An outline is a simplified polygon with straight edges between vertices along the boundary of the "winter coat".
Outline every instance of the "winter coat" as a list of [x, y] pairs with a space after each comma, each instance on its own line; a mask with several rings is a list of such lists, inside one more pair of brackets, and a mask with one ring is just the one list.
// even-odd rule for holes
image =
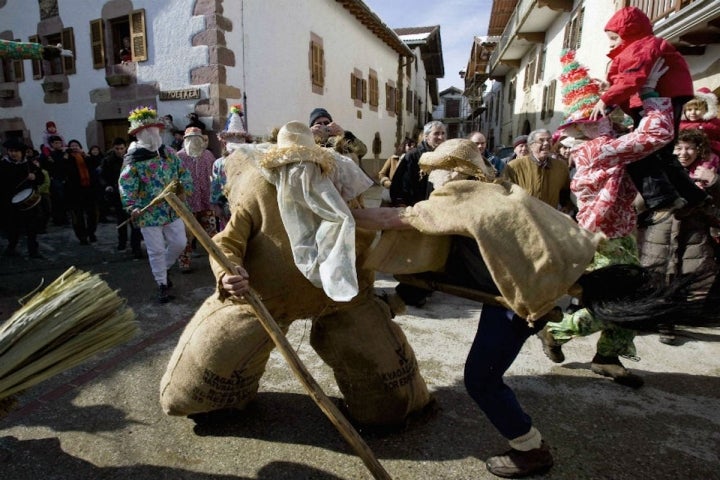
[[[644, 233], [640, 247], [641, 255], [641, 264], [665, 276], [668, 281], [679, 275], [708, 271], [715, 273], [700, 285], [695, 285], [701, 290], [710, 288], [718, 271], [718, 265], [715, 259], [716, 243], [712, 237], [707, 222], [697, 216], [691, 215], [679, 219], [672, 216], [665, 221], [648, 227]], [[720, 183], [715, 183], [705, 190], [713, 197], [716, 203], [720, 200]]]
[[410, 206], [420, 201], [427, 199], [429, 194], [428, 189], [428, 182], [427, 175], [421, 175], [419, 164], [419, 160], [422, 154], [433, 149], [423, 140], [416, 148], [407, 153], [399, 164], [391, 181], [390, 192], [391, 200], [394, 205], [399, 205]]
[[612, 60], [606, 78], [611, 85], [600, 98], [607, 106], [618, 105], [628, 114], [632, 108], [640, 108], [641, 102], [636, 92], [645, 84], [650, 70], [659, 58], [663, 58], [669, 70], [659, 79], [656, 89], [660, 96], [669, 98], [686, 97], [691, 98], [694, 94], [693, 84], [688, 65], [683, 56], [667, 41], [653, 35], [652, 25], [649, 19], [639, 8], [627, 7], [617, 11], [607, 23], [604, 30], [617, 33], [622, 40], [621, 44], [609, 52], [608, 57]]
[[578, 167], [571, 183], [571, 190], [576, 195], [578, 211], [576, 218], [580, 226], [594, 232], [601, 232], [611, 239], [623, 237], [629, 235], [634, 231], [637, 221], [637, 217], [633, 204], [637, 191], [630, 177], [626, 171], [626, 165], [644, 158], [658, 150], [673, 139], [673, 118], [671, 101], [666, 98], [650, 98], [643, 101], [645, 114], [637, 128], [632, 132], [614, 139], [604, 135], [585, 142], [572, 149], [572, 157]]

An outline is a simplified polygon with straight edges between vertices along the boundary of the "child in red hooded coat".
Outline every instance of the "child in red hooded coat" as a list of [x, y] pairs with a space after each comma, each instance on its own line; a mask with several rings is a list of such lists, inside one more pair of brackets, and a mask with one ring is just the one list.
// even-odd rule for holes
[[[676, 138], [683, 106], [693, 95], [693, 84], [687, 63], [679, 52], [665, 40], [653, 35], [652, 24], [646, 14], [636, 7], [626, 7], [617, 11], [606, 24], [605, 31], [609, 38], [611, 49], [607, 56], [611, 59], [607, 77], [609, 85], [591, 114], [591, 119], [596, 119], [601, 115], [605, 115], [606, 106], [619, 106], [637, 122], [640, 117], [641, 102], [637, 92], [646, 81], [648, 73], [658, 59], [662, 58], [668, 70], [659, 80], [656, 89], [660, 97], [672, 98]], [[673, 154], [673, 141], [660, 150], [640, 161], [630, 164], [627, 169], [636, 187], [642, 196], [648, 209], [646, 216], [649, 223], [659, 223], [683, 207], [694, 207], [706, 204], [708, 200], [707, 194], [695, 185]]]

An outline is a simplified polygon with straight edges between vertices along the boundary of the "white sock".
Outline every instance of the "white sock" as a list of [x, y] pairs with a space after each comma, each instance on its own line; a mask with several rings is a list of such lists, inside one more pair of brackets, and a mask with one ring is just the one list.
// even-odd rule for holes
[[541, 434], [535, 427], [531, 427], [528, 433], [510, 440], [509, 443], [511, 447], [516, 450], [523, 451], [527, 451], [535, 449], [540, 448], [542, 443], [542, 438]]

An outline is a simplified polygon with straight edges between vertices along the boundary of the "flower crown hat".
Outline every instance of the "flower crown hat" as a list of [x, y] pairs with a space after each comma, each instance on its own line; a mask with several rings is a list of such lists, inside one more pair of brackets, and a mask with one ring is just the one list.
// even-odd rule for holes
[[157, 115], [157, 111], [147, 106], [138, 107], [131, 111], [128, 120], [130, 123], [130, 127], [128, 131], [128, 135], [135, 135], [141, 130], [152, 127], [164, 128], [164, 123], [159, 120]]

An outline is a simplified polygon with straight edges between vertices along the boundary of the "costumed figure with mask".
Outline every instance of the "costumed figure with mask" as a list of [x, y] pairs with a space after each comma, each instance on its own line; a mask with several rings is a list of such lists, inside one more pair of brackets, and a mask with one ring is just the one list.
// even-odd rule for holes
[[227, 179], [225, 171], [225, 163], [228, 156], [238, 148], [238, 146], [252, 141], [252, 136], [247, 133], [242, 120], [243, 115], [242, 110], [242, 105], [232, 105], [224, 130], [216, 135], [223, 146], [222, 156], [215, 160], [212, 169], [210, 193], [210, 200], [218, 220], [218, 231], [222, 230], [230, 219], [230, 212], [227, 199], [224, 190]]
[[180, 338], [161, 383], [161, 406], [170, 415], [190, 415], [197, 423], [208, 422], [229, 411], [244, 409], [256, 396], [261, 378], [274, 345], [242, 295], [252, 285], [283, 332], [297, 319], [311, 319], [310, 345], [332, 369], [349, 416], [361, 425], [381, 427], [404, 426], [408, 419], [433, 405], [413, 351], [399, 326], [393, 322], [389, 306], [374, 294], [374, 273], [361, 266], [376, 234], [356, 228], [351, 211], [358, 206], [357, 197], [373, 183], [353, 161], [332, 150], [317, 146], [307, 124], [294, 121], [281, 127], [276, 144], [241, 145], [226, 159], [227, 184], [225, 188], [232, 213], [229, 224], [212, 239], [237, 268], [238, 275], [226, 275], [218, 264], [210, 260], [217, 279], [217, 289], [199, 308]]
[[[208, 139], [197, 127], [188, 127], [184, 134], [184, 146], [177, 154], [181, 160], [183, 168], [191, 173], [193, 185], [193, 192], [187, 195], [186, 199], [191, 211], [202, 227], [212, 238], [217, 232], [217, 224], [213, 208], [210, 202], [211, 194], [211, 176], [215, 158], [211, 151], [207, 149]], [[189, 273], [191, 269], [191, 261], [193, 250], [193, 238], [189, 233], [187, 246], [178, 258], [179, 269], [183, 273]]]
[[[152, 274], [158, 286], [158, 300], [163, 304], [170, 300], [168, 271], [185, 247], [187, 242], [184, 223], [171, 206], [165, 202], [159, 202], [141, 213], [172, 181], [177, 181], [186, 194], [192, 194], [193, 188], [191, 174], [182, 165], [181, 161], [175, 154], [166, 151], [162, 143], [160, 131], [164, 124], [157, 118], [156, 110], [147, 107], [138, 107], [130, 113], [128, 119], [130, 123], [129, 135], [134, 135], [137, 139], [128, 150], [118, 183], [122, 204], [142, 233], [145, 243]], [[177, 192], [182, 196], [184, 192]]]

